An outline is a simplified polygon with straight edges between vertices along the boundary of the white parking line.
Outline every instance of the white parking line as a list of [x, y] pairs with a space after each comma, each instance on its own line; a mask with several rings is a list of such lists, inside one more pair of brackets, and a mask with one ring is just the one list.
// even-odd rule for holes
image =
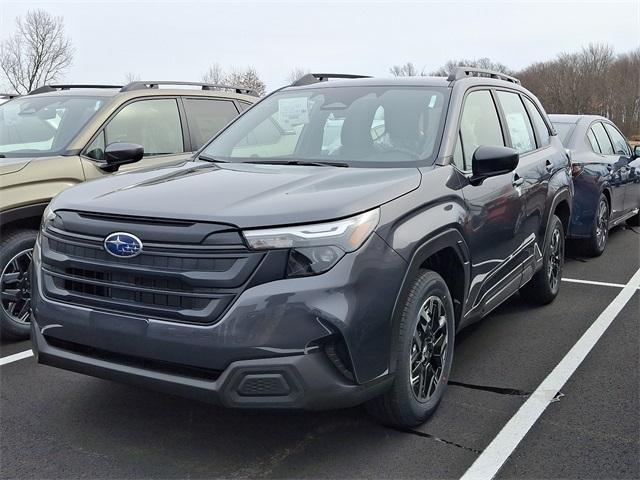
[[587, 280], [586, 280], [567, 278], [562, 278], [562, 281], [572, 283], [588, 284], [592, 285], [603, 286], [615, 287], [620, 288], [624, 288], [625, 286], [624, 284], [612, 283]]
[[0, 358], [0, 366], [33, 356], [33, 351], [31, 350], [27, 350], [14, 354], [10, 355]]
[[507, 423], [483, 452], [463, 475], [460, 480], [492, 479], [522, 440], [527, 433], [571, 376], [580, 365], [619, 313], [640, 287], [640, 268], [614, 299], [598, 317], [549, 375], [542, 382], [534, 392]]

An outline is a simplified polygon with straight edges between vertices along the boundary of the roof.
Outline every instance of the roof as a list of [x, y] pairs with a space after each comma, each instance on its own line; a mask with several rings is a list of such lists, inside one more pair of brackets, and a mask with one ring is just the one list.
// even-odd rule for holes
[[306, 89], [325, 88], [342, 87], [365, 86], [435, 86], [446, 87], [450, 86], [451, 82], [447, 81], [446, 77], [434, 77], [412, 76], [409, 77], [373, 78], [357, 78], [342, 80], [333, 80], [325, 82], [319, 82], [301, 86], [288, 86], [287, 89]]
[[123, 92], [118, 88], [109, 89], [105, 88], [81, 88], [77, 89], [71, 89], [59, 90], [51, 92], [29, 95], [30, 98], [41, 97], [78, 96], [112, 98], [117, 96], [121, 98], [136, 98], [148, 96], [196, 96], [226, 98], [244, 100], [250, 103], [255, 103], [258, 97], [221, 90], [206, 90], [191, 88], [153, 88], [134, 90]]
[[549, 114], [548, 116], [552, 123], [564, 123], [575, 124], [583, 120], [589, 122], [596, 120], [606, 120], [606, 118], [598, 115], [589, 115], [567, 114]]

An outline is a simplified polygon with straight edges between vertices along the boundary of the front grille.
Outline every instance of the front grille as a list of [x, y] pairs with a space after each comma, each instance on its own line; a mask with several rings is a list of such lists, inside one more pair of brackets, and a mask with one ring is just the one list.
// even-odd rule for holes
[[[65, 217], [73, 225], [83, 225], [73, 222], [81, 216], [73, 212], [58, 212], [61, 218], [44, 232], [41, 238], [42, 254], [43, 289], [47, 297], [83, 306], [173, 321], [204, 324], [214, 323], [223, 314], [251, 278], [264, 254], [247, 250], [239, 241], [226, 245], [215, 239], [226, 240], [240, 238], [239, 233], [211, 224], [213, 234], [209, 234], [206, 225], [198, 225], [196, 230], [191, 222], [189, 231], [182, 232], [176, 225], [170, 236], [165, 234], [165, 242], [158, 241], [164, 234], [153, 230], [153, 224], [145, 220], [138, 231], [131, 219], [127, 218], [127, 230], [141, 238], [144, 244], [142, 254], [132, 258], [118, 258], [107, 253], [103, 247], [104, 236], [95, 236], [96, 232], [120, 231], [121, 227], [117, 222], [112, 223], [99, 217], [83, 221], [91, 221], [88, 233], [65, 230]], [[147, 243], [143, 234], [156, 239]]]

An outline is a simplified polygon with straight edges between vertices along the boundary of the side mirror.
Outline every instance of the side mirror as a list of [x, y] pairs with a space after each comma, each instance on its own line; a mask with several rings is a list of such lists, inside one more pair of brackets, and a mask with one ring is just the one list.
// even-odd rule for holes
[[115, 142], [110, 144], [105, 148], [104, 157], [106, 163], [104, 164], [103, 169], [107, 171], [117, 171], [120, 166], [137, 162], [142, 159], [144, 153], [144, 149], [141, 145], [121, 142]]
[[499, 146], [480, 146], [475, 150], [472, 160], [472, 176], [470, 180], [473, 185], [481, 184], [483, 180], [489, 177], [496, 176], [508, 173], [512, 171], [517, 167], [519, 160], [519, 155], [517, 151], [511, 148]]
[[637, 158], [640, 157], [640, 144], [636, 145], [635, 146], [633, 152], [633, 156]]

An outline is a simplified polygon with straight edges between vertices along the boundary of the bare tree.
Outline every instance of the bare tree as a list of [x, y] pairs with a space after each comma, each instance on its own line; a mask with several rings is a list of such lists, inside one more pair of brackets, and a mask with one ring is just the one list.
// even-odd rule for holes
[[486, 69], [508, 74], [513, 72], [505, 65], [499, 62], [495, 62], [488, 58], [484, 57], [479, 59], [462, 59], [458, 60], [454, 59], [450, 60], [444, 65], [435, 71], [431, 72], [431, 76], [447, 76], [457, 68], [462, 66]]
[[71, 42], [65, 35], [62, 17], [55, 17], [43, 10], [28, 11], [24, 19], [19, 16], [16, 21], [16, 32], [1, 43], [0, 50], [0, 68], [9, 83], [16, 92], [24, 94], [36, 88], [59, 78], [72, 63], [73, 49]]
[[287, 76], [287, 79], [288, 83], [293, 83], [305, 75], [310, 73], [310, 70], [299, 67], [296, 67], [291, 70]]
[[266, 87], [260, 78], [255, 68], [251, 67], [247, 67], [245, 70], [232, 69], [231, 71], [227, 76], [227, 82], [232, 85], [237, 85], [252, 89], [260, 96], [265, 95]]
[[202, 76], [202, 81], [206, 83], [217, 84], [222, 84], [226, 81], [223, 67], [219, 63], [215, 62], [209, 66], [207, 70]]
[[414, 65], [410, 62], [406, 62], [405, 64], [401, 65], [395, 65], [390, 68], [389, 71], [393, 76], [397, 77], [414, 76], [423, 75], [423, 72], [419, 73]]
[[125, 76], [125, 84], [128, 84], [134, 82], [140, 81], [141, 79], [140, 75], [136, 73], [130, 72], [128, 72]]

